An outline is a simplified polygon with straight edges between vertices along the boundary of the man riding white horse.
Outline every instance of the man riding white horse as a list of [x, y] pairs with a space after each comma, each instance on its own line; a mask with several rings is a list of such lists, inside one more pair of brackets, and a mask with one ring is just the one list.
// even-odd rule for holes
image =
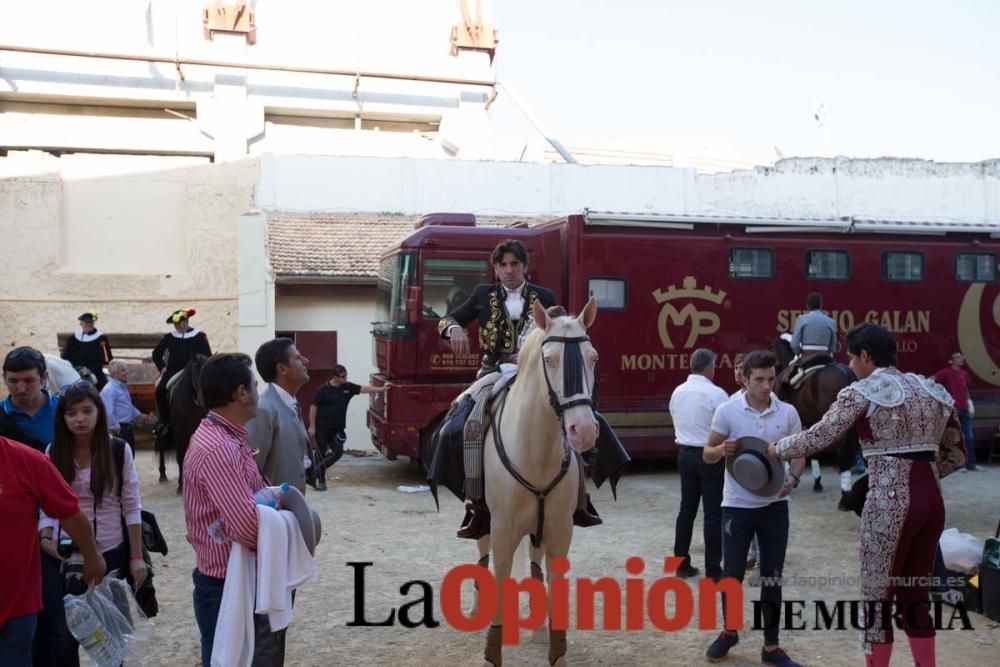
[[[530, 326], [532, 308], [536, 302], [545, 308], [555, 306], [555, 296], [549, 289], [526, 282], [524, 275], [528, 259], [527, 250], [521, 242], [508, 239], [497, 245], [491, 257], [499, 283], [477, 285], [470, 297], [439, 322], [440, 334], [451, 346], [457, 356], [469, 354], [469, 339], [463, 328], [476, 319], [479, 323], [479, 342], [483, 356], [477, 382], [456, 399], [438, 435], [437, 456], [445, 456], [449, 439], [463, 432], [464, 497], [468, 500], [466, 515], [458, 537], [477, 539], [489, 533], [489, 510], [484, 500], [483, 467], [483, 425], [487, 400], [499, 380], [507, 381], [515, 372], [520, 345]], [[618, 468], [628, 458], [607, 423], [598, 415], [605, 453], [621, 463], [610, 465], [612, 484], [617, 481]], [[578, 507], [574, 515], [574, 524], [585, 527], [603, 523], [589, 500], [581, 473]], [[436, 466], [432, 464], [431, 481], [443, 481], [434, 474]], [[582, 473], [582, 459], [576, 457]]]
[[[600, 429], [594, 412], [594, 393], [598, 355], [587, 332], [596, 319], [597, 301], [591, 298], [578, 317], [568, 317], [560, 306], [544, 309], [537, 300], [531, 309], [532, 333], [522, 341], [517, 378], [495, 400], [484, 428], [486, 445], [483, 453], [486, 500], [493, 514], [488, 537], [479, 541], [482, 567], [492, 552], [495, 581], [507, 581], [511, 574], [517, 548], [523, 538], [530, 535], [531, 584], [528, 588], [534, 611], [549, 609], [548, 662], [555, 667], [566, 667], [568, 620], [550, 611], [555, 600], [551, 583], [564, 578], [573, 530], [573, 517], [583, 479], [583, 467], [573, 463], [579, 454], [593, 449]], [[542, 618], [536, 613], [531, 623], [524, 623], [515, 600], [512, 604], [505, 593], [496, 605], [484, 652], [484, 665], [502, 666], [502, 643], [513, 641], [523, 627], [541, 633]], [[547, 575], [542, 572], [541, 560], [544, 555]]]

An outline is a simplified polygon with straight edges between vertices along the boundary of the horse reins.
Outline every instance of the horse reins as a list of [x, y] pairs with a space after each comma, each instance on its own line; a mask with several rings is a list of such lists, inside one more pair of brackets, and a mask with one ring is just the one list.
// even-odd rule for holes
[[[534, 549], [541, 545], [543, 535], [545, 498], [565, 476], [568, 471], [572, 456], [565, 427], [564, 414], [566, 410], [581, 405], [589, 405], [593, 410], [594, 402], [592, 397], [588, 396], [561, 403], [548, 377], [543, 356], [542, 367], [551, 406], [559, 419], [562, 438], [563, 456], [559, 470], [551, 481], [543, 487], [537, 487], [522, 476], [515, 468], [510, 460], [502, 441], [499, 426], [502, 419], [510, 384], [503, 393], [495, 418], [491, 418], [494, 444], [501, 462], [504, 467], [518, 483], [535, 496], [538, 508], [536, 530], [530, 537]], [[563, 343], [566, 347], [564, 358], [563, 386], [564, 394], [570, 396], [583, 393], [584, 369], [580, 343], [590, 341], [589, 336], [568, 337], [552, 336], [544, 339], [540, 346], [550, 342]]]

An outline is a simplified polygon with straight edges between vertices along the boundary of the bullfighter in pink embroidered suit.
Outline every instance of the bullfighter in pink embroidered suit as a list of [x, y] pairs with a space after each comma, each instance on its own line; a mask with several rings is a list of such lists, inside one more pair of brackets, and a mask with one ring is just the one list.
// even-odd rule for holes
[[944, 524], [944, 507], [938, 480], [963, 466], [965, 458], [963, 437], [950, 394], [932, 380], [896, 369], [896, 343], [887, 329], [866, 322], [848, 332], [847, 345], [851, 366], [860, 380], [842, 390], [823, 419], [808, 430], [773, 443], [770, 450], [783, 460], [809, 456], [838, 441], [849, 428], [856, 427], [868, 468], [870, 489], [862, 513], [859, 548], [863, 607], [866, 613], [864, 639], [867, 666], [888, 667], [892, 649], [892, 622], [885, 613], [893, 601], [905, 611], [900, 615], [916, 665], [934, 666], [934, 628], [929, 613], [927, 585], [914, 585], [919, 577], [930, 578], [937, 544]]

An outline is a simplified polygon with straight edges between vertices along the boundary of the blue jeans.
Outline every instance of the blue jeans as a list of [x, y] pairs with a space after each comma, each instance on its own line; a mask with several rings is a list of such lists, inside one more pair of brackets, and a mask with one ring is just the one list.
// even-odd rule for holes
[[194, 585], [193, 600], [195, 617], [200, 632], [202, 665], [208, 667], [211, 663], [211, 657], [216, 625], [224, 587], [225, 580], [205, 575], [194, 569], [192, 575]]
[[[733, 577], [743, 582], [749, 548], [754, 535], [758, 540], [761, 583], [760, 597], [765, 645], [778, 645], [782, 593], [780, 583], [776, 582], [783, 570], [789, 531], [788, 502], [779, 501], [762, 508], [753, 509], [722, 507], [723, 545], [723, 577]], [[725, 614], [725, 595], [723, 595], [723, 610]]]
[[975, 442], [971, 417], [968, 409], [963, 410], [956, 410], [965, 441], [967, 458], [966, 469], [974, 469], [977, 465], [975, 449]]
[[32, 667], [32, 642], [36, 627], [37, 617], [36, 612], [7, 619], [6, 623], [0, 628], [0, 665], [7, 667]]
[[721, 505], [725, 468], [724, 460], [710, 465], [703, 460], [703, 447], [682, 446], [678, 447], [678, 466], [681, 484], [681, 500], [675, 526], [674, 555], [684, 557], [684, 565], [690, 565], [689, 550], [699, 502], [703, 509], [703, 535], [705, 546], [705, 574], [709, 577], [717, 577], [721, 575], [722, 545]]
[[[202, 665], [208, 667], [211, 663], [212, 650], [217, 621], [226, 580], [205, 575], [195, 569], [192, 575], [194, 586], [193, 598], [195, 618], [198, 625], [201, 638], [201, 649]], [[281, 666], [284, 662], [286, 628], [276, 632], [271, 632], [267, 617], [263, 615], [254, 614], [255, 636], [252, 663], [253, 667]]]

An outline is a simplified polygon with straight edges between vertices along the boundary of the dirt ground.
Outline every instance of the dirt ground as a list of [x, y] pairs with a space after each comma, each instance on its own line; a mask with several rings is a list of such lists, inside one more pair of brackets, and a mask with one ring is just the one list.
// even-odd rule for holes
[[[474, 543], [453, 537], [463, 514], [458, 500], [446, 494], [439, 514], [429, 493], [401, 493], [396, 487], [421, 483], [418, 468], [405, 462], [390, 462], [370, 451], [367, 457], [345, 456], [336, 467], [327, 493], [308, 492], [308, 501], [323, 515], [323, 538], [317, 556], [321, 574], [298, 590], [294, 618], [287, 637], [287, 665], [480, 665], [485, 633], [462, 633], [444, 625], [437, 599], [442, 573], [459, 563], [475, 560]], [[645, 558], [647, 587], [659, 575], [661, 559], [672, 552], [674, 518], [679, 500], [679, 481], [672, 463], [642, 464], [621, 481], [617, 503], [606, 486], [593, 496], [606, 524], [576, 532], [570, 555], [572, 574], [594, 578], [607, 575], [623, 581], [625, 558], [636, 555]], [[144, 507], [155, 511], [170, 548], [169, 556], [153, 556], [160, 609], [155, 645], [150, 647], [143, 665], [197, 665], [199, 640], [191, 602], [193, 551], [186, 542], [181, 498], [175, 494], [176, 466], [170, 466], [171, 484], [158, 484], [152, 452], [140, 452], [138, 459]], [[792, 497], [791, 533], [785, 575], [840, 577], [856, 577], [858, 517], [835, 510], [838, 493], [833, 468], [825, 466], [827, 490], [814, 494], [808, 472]], [[674, 633], [664, 633], [648, 625], [644, 631], [570, 631], [568, 661], [572, 665], [689, 665], [706, 663], [703, 652], [717, 633], [690, 628]], [[994, 529], [1000, 510], [1000, 466], [978, 473], [957, 473], [944, 481], [949, 526], [984, 537]], [[346, 561], [373, 561], [366, 580], [366, 608], [369, 621], [384, 619], [391, 609], [419, 597], [412, 589], [404, 599], [398, 589], [410, 579], [426, 580], [435, 588], [434, 613], [440, 628], [346, 627], [354, 614], [354, 573]], [[826, 667], [864, 664], [856, 631], [784, 631], [781, 644], [801, 664]], [[972, 631], [943, 631], [938, 634], [938, 661], [945, 666], [995, 663], [1000, 635], [998, 624], [971, 613]], [[785, 599], [857, 599], [858, 591], [852, 580], [844, 585], [784, 586]], [[504, 651], [505, 665], [546, 665], [546, 646], [525, 641]], [[726, 664], [758, 665], [762, 633], [745, 631]], [[699, 516], [691, 552], [696, 566], [704, 566]], [[897, 643], [893, 665], [911, 665], [906, 640]], [[745, 619], [752, 619], [750, 603], [760, 591], [745, 585]]]

